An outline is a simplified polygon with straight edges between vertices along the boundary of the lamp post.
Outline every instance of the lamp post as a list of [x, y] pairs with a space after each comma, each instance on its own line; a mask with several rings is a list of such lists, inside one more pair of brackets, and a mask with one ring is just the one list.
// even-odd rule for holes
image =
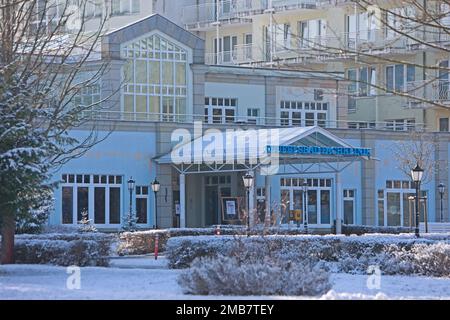
[[133, 191], [135, 187], [135, 181], [131, 176], [127, 183], [130, 196], [129, 201], [129, 220], [128, 222], [130, 230], [133, 228], [132, 215], [132, 199]]
[[445, 191], [445, 185], [442, 183], [440, 183], [438, 187], [439, 192], [440, 196], [440, 218], [441, 224], [444, 220], [443, 213], [443, 198]]
[[304, 178], [302, 187], [303, 191], [303, 205], [304, 223], [304, 228], [306, 233], [308, 233], [308, 222], [307, 203], [308, 185], [308, 183], [306, 179], [305, 180]]
[[247, 195], [247, 236], [250, 236], [250, 192], [250, 188], [252, 188], [254, 181], [254, 177], [249, 173], [248, 173], [244, 176], [243, 177], [243, 182], [246, 189]]
[[160, 185], [159, 181], [158, 181], [155, 176], [155, 179], [151, 184], [152, 191], [154, 192], [155, 200], [155, 223], [153, 227], [154, 229], [158, 229], [158, 222], [157, 217], [158, 219], [157, 212], [157, 193], [158, 193], [160, 189]]
[[415, 199], [416, 205], [415, 211], [416, 209], [416, 217], [415, 233], [416, 237], [420, 237], [419, 229], [420, 217], [420, 184], [422, 180], [424, 171], [421, 167], [420, 167], [418, 163], [415, 168], [411, 170], [411, 176], [416, 188], [416, 195]]

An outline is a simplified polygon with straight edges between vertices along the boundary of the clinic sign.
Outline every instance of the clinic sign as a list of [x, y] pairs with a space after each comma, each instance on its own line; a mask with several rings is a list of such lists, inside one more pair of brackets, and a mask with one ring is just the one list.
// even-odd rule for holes
[[274, 146], [268, 145], [266, 149], [267, 154], [292, 155], [320, 155], [333, 156], [354, 157], [358, 157], [362, 156], [369, 157], [371, 156], [371, 149], [365, 148], [332, 147], [306, 146]]

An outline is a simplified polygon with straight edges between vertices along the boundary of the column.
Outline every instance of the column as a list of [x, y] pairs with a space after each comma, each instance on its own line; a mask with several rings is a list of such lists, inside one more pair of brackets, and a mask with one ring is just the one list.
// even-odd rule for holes
[[253, 177], [253, 182], [252, 186], [249, 191], [249, 211], [250, 225], [252, 228], [255, 224], [255, 216], [256, 212], [255, 207], [255, 194], [257, 179], [256, 175], [256, 171], [251, 171], [250, 173]]
[[186, 226], [186, 193], [185, 186], [186, 178], [185, 174], [180, 174], [179, 178], [180, 182], [180, 228], [185, 228]]
[[267, 175], [265, 177], [265, 205], [266, 209], [265, 216], [265, 226], [268, 227], [271, 225], [271, 176]]
[[335, 178], [335, 188], [336, 192], [335, 197], [336, 219], [336, 234], [342, 234], [342, 220], [343, 214], [342, 210], [343, 210], [342, 206], [343, 202], [343, 192], [341, 178], [341, 173], [336, 173]]

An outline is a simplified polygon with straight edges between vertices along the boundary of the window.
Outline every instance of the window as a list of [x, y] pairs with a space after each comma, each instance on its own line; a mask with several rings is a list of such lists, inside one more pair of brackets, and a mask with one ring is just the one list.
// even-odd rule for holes
[[329, 103], [324, 102], [312, 102], [290, 101], [280, 101], [280, 124], [283, 126], [316, 126], [327, 127]]
[[[406, 180], [388, 180], [386, 183], [386, 190], [378, 190], [378, 226], [399, 226], [410, 227], [415, 225], [414, 218], [415, 187], [413, 182]], [[426, 205], [427, 191], [422, 191], [421, 196], [421, 214], [420, 221], [424, 221], [424, 213]]]
[[127, 44], [122, 47], [122, 56], [126, 61], [123, 70], [124, 83], [123, 88], [123, 110], [125, 119], [130, 120], [175, 121], [180, 121], [186, 113], [187, 89], [187, 73], [188, 67], [186, 51], [175, 44], [157, 35], [153, 35]]
[[349, 122], [348, 125], [349, 128], [352, 129], [375, 129], [376, 127], [376, 123], [374, 122]]
[[274, 44], [276, 52], [282, 52], [287, 50], [285, 49], [290, 49], [291, 47], [291, 28], [290, 24], [279, 24], [274, 26]]
[[398, 131], [409, 131], [414, 130], [416, 126], [415, 119], [399, 119], [395, 120], [387, 120], [386, 123], [386, 128], [387, 130]]
[[298, 34], [300, 35], [298, 44], [299, 48], [311, 48], [324, 46], [326, 44], [322, 41], [326, 39], [326, 24], [325, 20], [311, 20], [305, 21], [298, 22]]
[[449, 62], [448, 60], [444, 60], [439, 63], [439, 80], [438, 93], [436, 98], [441, 101], [444, 100], [448, 100], [449, 98], [449, 81], [450, 77], [449, 76], [450, 74], [448, 70], [449, 68]]
[[118, 15], [135, 14], [140, 12], [140, 0], [112, 0], [111, 3], [112, 11], [112, 15]]
[[204, 119], [205, 123], [216, 124], [235, 123], [235, 117], [238, 101], [236, 98], [211, 98], [207, 97], [205, 100], [205, 117]]
[[376, 94], [377, 76], [376, 69], [373, 67], [364, 67], [357, 69], [349, 69], [347, 72], [347, 78], [350, 82], [348, 89], [350, 94], [350, 95], [363, 96], [374, 95]]
[[253, 49], [252, 51], [253, 43], [253, 35], [251, 34], [245, 34], [244, 37], [244, 54], [245, 60], [251, 60], [253, 56]]
[[236, 51], [238, 40], [238, 36], [226, 36], [219, 39], [219, 50], [217, 50], [217, 38], [213, 38], [213, 44], [215, 56], [214, 64], [229, 63], [235, 61], [237, 58], [237, 49]]
[[257, 108], [251, 108], [247, 109], [247, 122], [251, 124], [257, 124], [259, 115], [259, 109]]
[[322, 179], [316, 178], [312, 179], [294, 178], [281, 178], [280, 181], [281, 195], [281, 199], [286, 208], [285, 213], [288, 217], [294, 217], [296, 211], [303, 211], [303, 184], [306, 179], [308, 186], [308, 191], [306, 199], [306, 204], [308, 216], [308, 223], [314, 225], [331, 225], [331, 191], [332, 179]]
[[121, 205], [122, 189], [122, 176], [110, 175], [65, 174], [63, 174], [61, 187], [62, 195], [62, 220], [64, 224], [76, 224], [83, 219], [83, 215], [87, 213], [88, 218], [98, 225], [113, 225], [120, 224], [120, 214], [122, 211]]
[[359, 14], [347, 16], [346, 32], [347, 34], [347, 46], [350, 48], [356, 49], [356, 43], [360, 43], [370, 41], [372, 42], [376, 40], [377, 22], [377, 17], [372, 13], [364, 12]]
[[389, 94], [396, 91], [399, 92], [407, 90], [406, 83], [410, 83], [415, 81], [415, 66], [411, 65], [403, 65], [399, 64], [399, 65], [386, 66], [386, 90]]
[[449, 132], [449, 118], [440, 118], [439, 121], [439, 131], [442, 132]]
[[351, 225], [355, 224], [355, 190], [344, 190], [343, 193], [344, 213], [344, 224], [347, 225]]
[[137, 186], [136, 189], [136, 211], [137, 223], [140, 224], [147, 224], [148, 222], [148, 205], [149, 191], [149, 187], [147, 186]]

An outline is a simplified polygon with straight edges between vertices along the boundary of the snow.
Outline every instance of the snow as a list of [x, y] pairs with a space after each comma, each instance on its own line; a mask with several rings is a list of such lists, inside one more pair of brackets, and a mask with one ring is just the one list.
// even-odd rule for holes
[[[81, 290], [66, 290], [67, 273], [66, 268], [46, 265], [20, 265], [0, 266], [0, 299], [61, 299], [65, 300], [80, 299], [100, 299], [125, 300], [132, 299], [155, 300], [224, 299], [232, 300], [237, 299], [251, 300], [256, 299], [312, 299], [308, 297], [267, 297], [255, 296], [251, 297], [195, 296], [184, 295], [176, 280], [181, 271], [166, 269], [163, 258], [155, 262], [152, 256], [133, 257], [128, 260], [124, 259], [114, 259], [114, 267], [108, 268], [89, 267], [81, 268]], [[367, 275], [352, 275], [339, 273], [332, 275], [333, 289], [326, 294], [315, 299], [444, 299], [450, 299], [450, 278], [439, 278], [407, 276], [381, 276], [381, 290], [371, 290], [366, 287]]]

